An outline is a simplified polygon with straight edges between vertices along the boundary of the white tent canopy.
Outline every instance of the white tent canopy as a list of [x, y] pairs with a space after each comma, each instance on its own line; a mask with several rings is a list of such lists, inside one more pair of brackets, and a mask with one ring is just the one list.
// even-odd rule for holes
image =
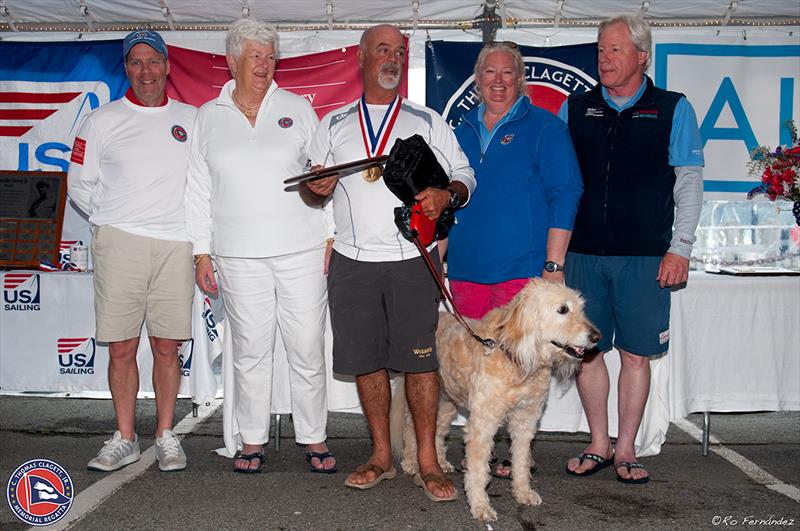
[[354, 29], [381, 22], [388, 22], [411, 28], [434, 29], [452, 28], [471, 29], [480, 28], [487, 19], [506, 27], [551, 27], [592, 26], [606, 16], [623, 13], [640, 13], [655, 26], [797, 25], [800, 20], [800, 0], [467, 0], [291, 0], [285, 1], [239, 0], [0, 0], [0, 32], [27, 31], [122, 31], [145, 26], [163, 30], [222, 30], [232, 21], [245, 15], [275, 23], [281, 30]]

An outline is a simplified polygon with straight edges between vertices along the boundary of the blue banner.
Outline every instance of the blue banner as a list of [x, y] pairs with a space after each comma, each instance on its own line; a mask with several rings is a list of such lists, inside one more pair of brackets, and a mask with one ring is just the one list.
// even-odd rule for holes
[[[557, 47], [539, 47], [523, 46], [519, 47], [525, 63], [525, 78], [532, 103], [556, 113], [565, 99], [572, 93], [589, 91], [598, 82], [596, 43], [583, 44]], [[432, 41], [426, 44], [426, 105], [442, 114], [453, 128], [459, 124], [463, 115], [480, 103], [474, 81], [474, 70], [475, 62], [482, 47], [482, 43]]]
[[0, 154], [0, 169], [66, 171], [73, 138], [83, 116], [103, 104], [121, 97], [127, 89], [128, 83], [124, 71], [121, 40], [107, 41], [86, 41], [33, 43], [29, 42], [0, 42]]

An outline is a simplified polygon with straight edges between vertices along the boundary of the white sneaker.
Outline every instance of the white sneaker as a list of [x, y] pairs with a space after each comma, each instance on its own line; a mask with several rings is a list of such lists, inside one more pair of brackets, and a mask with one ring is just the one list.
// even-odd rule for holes
[[139, 460], [140, 456], [140, 450], [138, 437], [135, 433], [133, 441], [123, 438], [120, 431], [116, 431], [110, 440], [105, 441], [105, 444], [96, 457], [89, 461], [87, 468], [91, 470], [108, 471], [113, 471]]
[[179, 440], [171, 430], [165, 429], [162, 433], [162, 437], [156, 438], [156, 451], [160, 471], [176, 471], [185, 469], [187, 465], [187, 459]]

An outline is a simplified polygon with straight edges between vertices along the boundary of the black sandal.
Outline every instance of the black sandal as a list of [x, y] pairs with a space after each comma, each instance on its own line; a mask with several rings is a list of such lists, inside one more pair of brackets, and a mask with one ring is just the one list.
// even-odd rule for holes
[[600, 455], [587, 452], [585, 452], [576, 457], [579, 459], [579, 466], [587, 459], [597, 463], [595, 467], [586, 471], [581, 473], [570, 470], [566, 465], [565, 470], [568, 475], [579, 477], [583, 477], [590, 476], [612, 465], [613, 463], [613, 456], [607, 459]]
[[636, 479], [632, 477], [624, 478], [618, 473], [617, 469], [624, 466], [630, 475], [631, 470], [635, 468], [642, 469], [646, 469], [641, 463], [637, 462], [620, 462], [615, 465], [615, 472], [617, 476], [617, 480], [624, 483], [629, 484], [643, 484], [649, 482], [650, 478], [648, 476]]
[[[252, 474], [261, 473], [263, 465], [265, 461], [265, 455], [262, 450], [262, 452], [256, 452], [249, 454], [244, 454], [240, 453], [239, 455], [235, 457], [235, 460], [244, 460], [248, 461], [248, 468], [237, 468], [234, 464], [233, 471], [237, 473]], [[259, 459], [259, 463], [258, 467], [253, 469], [249, 468], [249, 464], [255, 459]]]
[[[335, 457], [329, 450], [324, 452], [305, 452], [305, 458], [309, 466], [310, 471], [314, 473], [333, 474], [337, 472], [337, 467], [335, 464], [332, 468], [326, 469], [324, 467], [324, 459], [329, 458], [333, 458], [335, 461]], [[314, 467], [311, 462], [313, 458], [319, 459], [321, 468]]]

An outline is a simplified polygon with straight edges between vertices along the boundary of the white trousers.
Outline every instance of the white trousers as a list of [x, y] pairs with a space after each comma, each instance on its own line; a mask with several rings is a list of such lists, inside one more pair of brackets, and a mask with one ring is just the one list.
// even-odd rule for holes
[[227, 333], [231, 333], [234, 383], [234, 413], [242, 442], [246, 444], [266, 444], [269, 439], [274, 347], [276, 327], [280, 330], [285, 345], [289, 370], [293, 422], [297, 444], [317, 443], [326, 440], [327, 406], [326, 377], [324, 353], [325, 314], [327, 307], [327, 287], [323, 271], [324, 247], [306, 251], [269, 258], [250, 258], [216, 257], [227, 322]]

